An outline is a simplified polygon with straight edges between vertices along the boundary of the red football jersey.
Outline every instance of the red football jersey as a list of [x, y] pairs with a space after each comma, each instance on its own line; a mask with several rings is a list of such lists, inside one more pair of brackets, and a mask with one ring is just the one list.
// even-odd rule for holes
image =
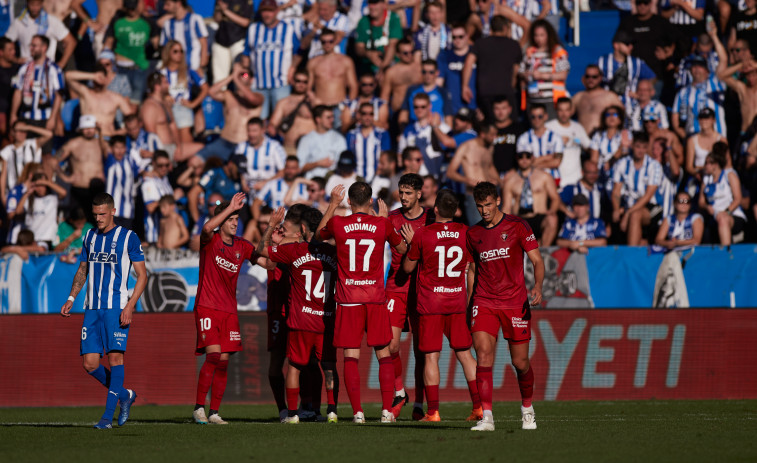
[[[411, 285], [412, 276], [405, 273], [401, 268], [403, 254], [398, 253], [393, 247], [391, 250], [391, 262], [386, 283], [386, 291], [407, 293]], [[433, 212], [426, 207], [420, 216], [414, 219], [409, 219], [405, 217], [400, 208], [390, 211], [389, 218], [397, 232], [401, 232], [401, 228], [405, 223], [409, 224], [416, 231], [423, 226], [433, 222]]]
[[321, 238], [325, 240], [333, 237], [336, 243], [338, 266], [338, 281], [336, 287], [336, 302], [343, 304], [377, 304], [386, 302], [384, 283], [384, 246], [387, 241], [394, 247], [402, 242], [402, 238], [388, 219], [361, 213], [356, 213], [346, 217], [338, 216], [332, 217], [320, 233]]
[[291, 289], [289, 293], [287, 325], [290, 329], [324, 333], [324, 318], [334, 317], [334, 288], [337, 270], [336, 249], [330, 244], [319, 242], [301, 242], [268, 247], [268, 253], [271, 261], [287, 265]]
[[199, 272], [199, 282], [195, 302], [195, 307], [200, 306], [216, 310], [233, 313], [237, 311], [236, 291], [239, 274], [242, 264], [246, 260], [252, 260], [255, 249], [251, 243], [238, 237], [234, 237], [231, 245], [225, 244], [219, 233], [214, 233], [210, 240], [201, 242]]
[[485, 228], [482, 221], [469, 228], [467, 234], [467, 247], [476, 265], [476, 286], [473, 293], [473, 305], [482, 305], [493, 308], [522, 308], [527, 299], [524, 275], [524, 253], [538, 248], [538, 243], [528, 223], [516, 216], [505, 214], [499, 223], [491, 228]]
[[417, 308], [419, 314], [428, 315], [464, 313], [467, 305], [466, 278], [466, 266], [472, 260], [466, 246], [466, 225], [447, 221], [446, 223], [436, 223], [423, 227], [416, 231], [408, 252], [408, 259], [419, 261], [417, 275]]

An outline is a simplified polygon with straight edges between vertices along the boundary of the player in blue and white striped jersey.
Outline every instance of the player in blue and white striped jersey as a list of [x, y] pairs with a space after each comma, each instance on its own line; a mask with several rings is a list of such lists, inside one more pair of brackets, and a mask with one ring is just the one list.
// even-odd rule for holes
[[247, 122], [247, 128], [248, 140], [238, 144], [234, 154], [244, 156], [246, 169], [240, 171], [244, 190], [250, 192], [250, 197], [254, 197], [257, 192], [269, 181], [275, 178], [281, 177], [287, 155], [284, 149], [278, 141], [272, 139], [265, 135], [263, 120], [255, 116]]
[[164, 47], [170, 39], [179, 42], [183, 47], [186, 61], [190, 69], [197, 71], [203, 67], [207, 66], [209, 57], [207, 40], [208, 32], [202, 16], [192, 12], [188, 9], [187, 0], [170, 0], [165, 3], [165, 10], [171, 17], [165, 21], [160, 37], [160, 45]]
[[59, 116], [62, 103], [62, 99], [59, 94], [65, 87], [63, 76], [60, 68], [51, 60], [45, 56], [50, 42], [48, 38], [38, 34], [32, 39], [30, 47], [32, 59], [20, 67], [13, 85], [14, 89], [9, 122], [11, 126], [16, 119], [39, 122], [46, 121], [46, 127], [51, 130]]
[[253, 89], [265, 96], [265, 101], [260, 118], [266, 120], [277, 102], [290, 94], [291, 88], [289, 84], [292, 80], [293, 74], [302, 59], [299, 55], [301, 29], [291, 21], [281, 21], [276, 18], [278, 6], [274, 0], [262, 0], [258, 10], [262, 22], [255, 22], [249, 26], [245, 44], [245, 54], [250, 55], [253, 72]]
[[110, 151], [105, 157], [104, 168], [106, 180], [106, 192], [113, 197], [116, 209], [116, 215], [114, 219], [117, 225], [130, 229], [134, 215], [136, 181], [139, 175], [139, 167], [130, 156], [127, 156], [126, 139], [123, 135], [112, 136], [109, 141]]
[[[696, 57], [689, 61], [690, 71], [693, 79], [692, 84], [683, 88], [677, 93], [673, 103], [672, 124], [673, 129], [682, 140], [700, 131], [698, 115], [703, 108], [711, 108], [715, 114], [715, 130], [723, 136], [727, 136], [724, 105], [726, 87], [724, 83], [718, 79], [716, 75], [710, 73], [707, 63], [702, 57]], [[682, 122], [686, 128], [681, 127]]]
[[652, 224], [656, 224], [662, 213], [662, 208], [657, 205], [656, 193], [663, 180], [663, 169], [660, 163], [649, 156], [649, 137], [644, 133], [636, 133], [632, 146], [632, 155], [621, 158], [614, 166], [612, 202], [613, 208], [613, 222], [619, 224], [620, 230], [627, 233], [629, 245], [639, 246], [642, 241], [642, 227]]
[[[305, 49], [309, 47], [308, 57], [311, 58], [321, 55], [323, 52], [320, 40], [320, 32], [324, 29], [329, 29], [335, 32], [335, 38], [337, 46], [334, 52], [346, 54], [348, 36], [351, 31], [348, 17], [337, 10], [337, 0], [319, 0], [313, 10], [317, 15], [314, 21], [317, 21], [317, 26], [311, 22], [307, 23], [308, 30], [303, 34], [302, 43], [302, 48]], [[306, 16], [313, 14], [309, 12]]]
[[375, 176], [380, 152], [391, 149], [391, 141], [388, 132], [379, 127], [374, 127], [374, 106], [367, 102], [360, 105], [358, 112], [358, 126], [347, 133], [346, 137], [347, 149], [353, 152], [356, 157], [356, 171], [357, 175], [363, 177], [367, 183], [371, 183]]
[[532, 128], [518, 137], [516, 144], [516, 153], [527, 152], [532, 154], [534, 158], [533, 168], [542, 168], [554, 178], [558, 187], [560, 178], [559, 167], [561, 161], [564, 148], [562, 138], [554, 132], [545, 127], [547, 116], [546, 108], [540, 104], [532, 104], [529, 110], [529, 117], [531, 122]]
[[171, 167], [171, 162], [169, 156], [165, 151], [160, 150], [155, 152], [152, 164], [152, 169], [155, 175], [145, 177], [141, 186], [141, 190], [145, 207], [144, 221], [145, 233], [145, 240], [149, 243], [157, 243], [159, 230], [160, 221], [159, 202], [160, 198], [166, 195], [173, 195], [174, 191], [167, 177]]
[[[62, 316], [69, 317], [76, 297], [87, 281], [87, 292], [85, 302], [85, 313], [81, 334], [80, 352], [85, 370], [108, 389], [105, 412], [99, 422], [95, 425], [95, 429], [110, 429], [116, 406], [120, 401], [121, 406], [118, 422], [121, 427], [129, 417], [130, 409], [137, 396], [134, 391], [124, 388], [124, 354], [126, 350], [130, 323], [138, 301], [147, 284], [147, 276], [141, 244], [135, 233], [114, 223], [115, 207], [113, 198], [106, 193], [99, 193], [93, 198], [92, 209], [97, 227], [88, 231], [84, 238], [79, 267], [73, 281], [69, 297], [60, 310]], [[130, 298], [128, 294], [127, 283], [132, 265], [138, 277]], [[103, 352], [107, 353], [110, 371], [99, 363]]]

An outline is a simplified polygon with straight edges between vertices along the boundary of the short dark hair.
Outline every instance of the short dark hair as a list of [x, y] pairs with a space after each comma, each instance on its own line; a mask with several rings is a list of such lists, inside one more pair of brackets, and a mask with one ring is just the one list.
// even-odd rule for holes
[[545, 112], [547, 112], [546, 107], [544, 104], [538, 103], [534, 103], [532, 104], [531, 104], [529, 109], [529, 113], [533, 112], [535, 110], [540, 109], [544, 111]]
[[403, 162], [409, 160], [412, 152], [416, 151], [420, 152], [419, 148], [415, 146], [408, 146], [403, 149], [403, 150], [401, 154]]
[[155, 87], [161, 83], [164, 78], [163, 74], [157, 71], [150, 74], [147, 79], [147, 89], [149, 93], [153, 92]]
[[132, 114], [125, 116], [123, 120], [125, 125], [126, 124], [129, 123], [133, 121], [139, 121], [139, 118], [137, 114], [135, 113], [133, 114]]
[[35, 243], [35, 236], [32, 230], [25, 229], [18, 232], [16, 244], [20, 246], [27, 246], [31, 245]]
[[316, 176], [310, 179], [310, 180], [318, 185], [321, 190], [325, 189], [327, 182], [325, 178], [320, 176]]
[[115, 144], [120, 143], [126, 145], [126, 137], [123, 135], [115, 135], [110, 138], [109, 142], [110, 146], [114, 146]]
[[496, 129], [496, 125], [490, 120], [486, 119], [485, 120], [478, 124], [478, 133], [479, 135], [486, 132], [486, 131], [491, 129], [492, 128]]
[[423, 186], [423, 179], [420, 175], [412, 173], [408, 173], [401, 176], [398, 182], [398, 187], [406, 186], [411, 188], [416, 192], [421, 190]]
[[506, 102], [512, 107], [512, 103], [509, 98], [505, 95], [499, 95], [493, 99], [492, 106], [499, 103]]
[[295, 155], [288, 155], [285, 160], [285, 163], [291, 161], [297, 162], [299, 165], [299, 158]]
[[39, 39], [45, 44], [46, 48], [49, 48], [50, 44], [50, 39], [46, 36], [42, 34], [37, 34], [32, 37], [33, 38], [37, 38]]
[[163, 196], [159, 199], [159, 205], [166, 204], [171, 205], [175, 205], [176, 201], [173, 195], [168, 194]]
[[315, 233], [324, 215], [318, 209], [310, 207], [304, 211], [301, 216], [301, 224], [306, 225], [309, 231]]
[[565, 103], [572, 105], [573, 103], [570, 97], [560, 97], [556, 102], [555, 106]]
[[713, 144], [711, 153], [709, 155], [713, 161], [717, 163], [721, 169], [726, 167], [727, 161], [727, 154], [729, 150], [727, 145], [724, 141], [719, 141]]
[[421, 62], [422, 66], [427, 65], [428, 65], [435, 67], [433, 68], [438, 70], [438, 65], [436, 60], [430, 59], [426, 59]]
[[259, 117], [252, 117], [247, 121], [247, 125], [258, 125], [263, 128], [264, 124], [263, 120]]
[[6, 45], [10, 43], [11, 44], [14, 42], [4, 36], [3, 36], [1, 37], [0, 38], [0, 49], [6, 48], [5, 47]]
[[633, 141], [633, 143], [639, 142], [642, 143], [647, 143], [650, 141], [649, 136], [646, 132], [640, 131], [636, 131], [632, 133]]
[[370, 201], [372, 196], [372, 190], [370, 185], [365, 182], [359, 181], [352, 184], [349, 189], [348, 194], [349, 199], [352, 205], [357, 206], [363, 206], [368, 205]]
[[111, 208], [115, 207], [114, 198], [109, 194], [105, 192], [98, 192], [93, 198], [92, 206], [99, 206], [106, 205]]
[[153, 162], [154, 162], [159, 158], [165, 158], [169, 160], [170, 162], [170, 157], [166, 151], [162, 150], [156, 150], [154, 153], [153, 158]]
[[490, 196], [496, 199], [498, 197], [497, 188], [493, 183], [484, 181], [486, 182], [480, 182], [474, 187], [473, 191], [473, 195], [475, 202], [479, 202], [484, 200]]
[[455, 194], [450, 190], [445, 188], [439, 191], [437, 194], [434, 206], [437, 210], [440, 217], [447, 219], [452, 219], [456, 213], [459, 203], [459, 202]]
[[320, 37], [329, 35], [334, 36], [336, 35], [335, 31], [329, 28], [324, 28], [321, 30]]
[[399, 47], [405, 45], [409, 45], [414, 47], [414, 42], [407, 37], [405, 37], [398, 41], [395, 47], [395, 51], [399, 52]]
[[313, 108], [313, 117], [316, 118], [322, 117], [323, 114], [327, 111], [332, 111], [333, 113], [333, 108], [332, 106], [324, 105], [318, 105]]
[[[217, 205], [214, 211], [214, 216], [217, 216], [229, 207], [230, 207], [231, 203], [229, 200], [225, 200], [218, 205]], [[231, 213], [227, 219], [235, 215], [239, 215], [239, 210], [235, 210], [235, 211]]]
[[501, 32], [505, 30], [509, 24], [508, 20], [505, 16], [501, 15], [494, 15], [490, 22], [490, 28], [491, 32]]
[[413, 96], [413, 101], [419, 100], [423, 100], [429, 102], [430, 104], [430, 98], [428, 94], [424, 93], [420, 92], [422, 93], [418, 93]]
[[297, 203], [289, 207], [286, 215], [284, 220], [299, 226], [302, 221], [302, 214], [311, 207], [301, 203]]
[[389, 150], [385, 150], [380, 153], [380, 156], [386, 156], [391, 163], [397, 163], [397, 153], [393, 151]]

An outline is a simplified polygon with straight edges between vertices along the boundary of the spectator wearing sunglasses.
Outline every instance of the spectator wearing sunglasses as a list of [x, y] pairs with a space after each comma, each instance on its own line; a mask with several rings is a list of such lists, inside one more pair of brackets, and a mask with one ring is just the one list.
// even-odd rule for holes
[[360, 105], [358, 112], [358, 125], [347, 133], [346, 137], [347, 149], [356, 155], [356, 171], [358, 175], [364, 178], [367, 183], [371, 183], [376, 175], [379, 158], [381, 152], [391, 149], [391, 142], [389, 133], [381, 128], [374, 125], [374, 106], [367, 102]]
[[368, 103], [373, 107], [374, 123], [377, 127], [387, 130], [389, 126], [388, 122], [389, 118], [389, 107], [386, 101], [376, 96], [377, 80], [372, 74], [365, 74], [359, 77], [358, 94], [357, 98], [346, 100], [341, 104], [342, 109], [341, 116], [341, 129], [344, 134], [351, 129], [358, 121], [358, 108], [364, 103]]
[[476, 91], [475, 82], [476, 82], [475, 69], [472, 70], [472, 76], [469, 82], [469, 88], [473, 95], [471, 101], [466, 103], [462, 98], [462, 72], [466, 58], [470, 52], [470, 43], [464, 26], [460, 25], [451, 28], [451, 47], [440, 52], [437, 58], [437, 65], [439, 69], [439, 80], [443, 89], [445, 108], [445, 114], [457, 114], [462, 107], [472, 110], [476, 109], [475, 95]]
[[431, 101], [428, 94], [422, 93], [417, 93], [412, 101], [413, 107], [417, 120], [406, 127], [399, 141], [399, 149], [402, 150], [409, 146], [417, 147], [420, 151], [422, 155], [423, 164], [429, 170], [419, 175], [431, 174], [438, 178], [442, 173], [444, 162], [444, 157], [439, 144], [433, 142], [433, 130], [432, 123], [437, 126], [442, 132], [446, 133], [451, 130], [445, 123], [440, 121], [436, 118], [432, 119], [431, 106]]
[[418, 120], [418, 116], [416, 114], [412, 104], [415, 96], [421, 93], [425, 94], [429, 97], [431, 113], [438, 116], [440, 118], [444, 118], [444, 99], [442, 90], [437, 86], [438, 70], [437, 63], [431, 59], [427, 59], [422, 62], [421, 67], [421, 83], [409, 87], [405, 95], [405, 99], [398, 117], [399, 124], [404, 124]]
[[528, 152], [532, 154], [534, 158], [533, 167], [543, 169], [552, 176], [557, 186], [559, 186], [560, 180], [559, 168], [562, 158], [564, 147], [562, 137], [546, 127], [547, 117], [547, 111], [543, 104], [533, 104], [529, 110], [529, 118], [532, 128], [518, 137], [516, 145], [516, 149], [518, 153]]
[[674, 213], [669, 216], [664, 218], [659, 229], [656, 237], [655, 244], [662, 246], [669, 250], [683, 250], [701, 244], [704, 228], [704, 220], [701, 214], [692, 211], [692, 197], [686, 192], [679, 192], [676, 196], [674, 204]]
[[599, 108], [606, 108], [613, 105], [622, 107], [622, 102], [616, 94], [602, 87], [602, 74], [599, 68], [596, 64], [587, 65], [582, 80], [585, 90], [577, 93], [573, 98], [573, 101], [578, 122], [583, 126], [587, 134], [591, 135], [600, 126], [602, 119], [602, 113], [596, 110]]

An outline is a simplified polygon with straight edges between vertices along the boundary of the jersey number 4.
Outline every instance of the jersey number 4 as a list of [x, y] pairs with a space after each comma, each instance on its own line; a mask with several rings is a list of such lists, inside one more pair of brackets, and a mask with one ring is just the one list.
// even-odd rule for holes
[[307, 269], [302, 271], [302, 273], [305, 279], [306, 299], [308, 301], [312, 301], [311, 296], [317, 298], [325, 303], [327, 294], [326, 289], [330, 288], [331, 272], [322, 272], [314, 288], [312, 287], [313, 274], [312, 270]]
[[445, 249], [445, 246], [437, 246], [434, 251], [438, 253], [438, 277], [442, 279], [445, 275], [445, 259], [451, 259], [451, 261], [446, 267], [446, 276], [455, 278], [460, 276], [461, 272], [454, 269], [462, 259], [463, 255], [462, 249], [458, 246], [453, 246]]
[[349, 271], [356, 271], [356, 256], [357, 246], [363, 246], [368, 247], [363, 256], [363, 260], [362, 271], [365, 272], [369, 271], [370, 267], [370, 259], [375, 246], [375, 241], [370, 239], [362, 239], [358, 242], [354, 239], [347, 239], [345, 242], [349, 248]]

